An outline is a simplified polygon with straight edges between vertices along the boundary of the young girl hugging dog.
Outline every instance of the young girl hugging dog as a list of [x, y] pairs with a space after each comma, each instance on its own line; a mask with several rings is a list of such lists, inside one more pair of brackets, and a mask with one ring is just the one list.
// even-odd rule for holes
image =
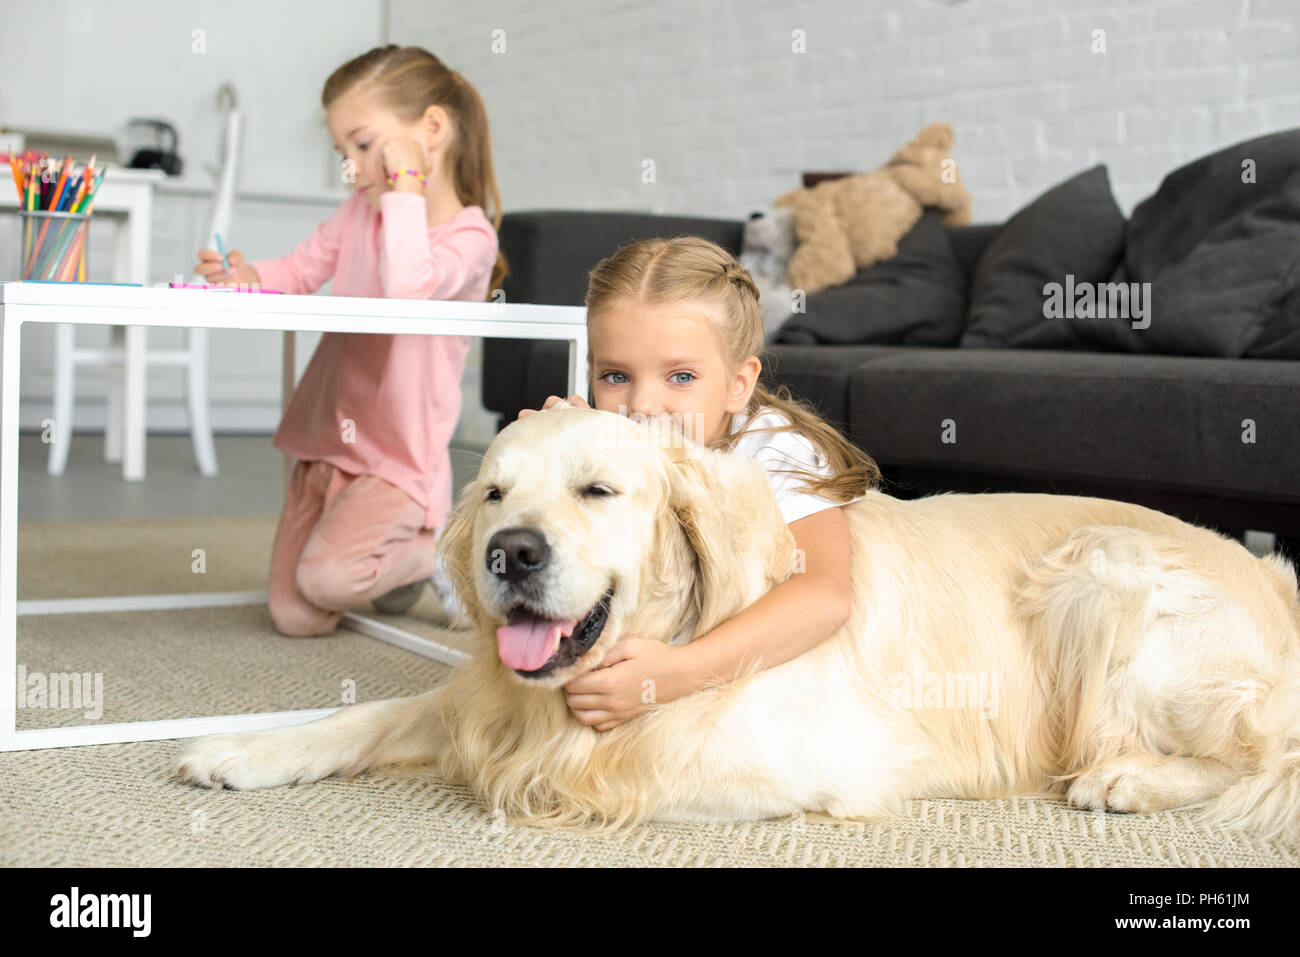
[[[657, 704], [747, 673], [755, 664], [766, 669], [799, 656], [836, 632], [850, 616], [849, 533], [841, 508], [877, 484], [881, 476], [874, 462], [786, 389], [771, 391], [759, 383], [764, 330], [757, 286], [729, 252], [698, 236], [635, 241], [599, 263], [590, 273], [587, 295], [590, 390], [596, 409], [682, 422], [690, 439], [713, 448], [732, 448], [753, 458], [766, 468], [780, 508], [801, 552], [801, 570], [729, 620], [684, 646], [624, 637], [598, 668], [566, 684], [566, 701], [577, 719], [600, 730], [610, 730], [652, 706], [642, 701], [642, 680], [653, 679]], [[569, 404], [586, 406], [584, 398], [570, 395]], [[563, 401], [552, 395], [544, 407]]]

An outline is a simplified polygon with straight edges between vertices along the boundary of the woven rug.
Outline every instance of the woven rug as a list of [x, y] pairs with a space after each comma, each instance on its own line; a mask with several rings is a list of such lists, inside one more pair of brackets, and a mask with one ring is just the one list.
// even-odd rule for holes
[[[814, 816], [715, 825], [648, 824], [611, 836], [533, 829], [493, 816], [466, 792], [422, 771], [385, 771], [298, 787], [252, 792], [208, 791], [179, 783], [170, 776], [179, 740], [0, 753], [0, 866], [339, 866], [396, 865], [581, 866], [1297, 866], [1300, 850], [1233, 831], [1201, 827], [1187, 811], [1137, 816], [1080, 812], [1053, 801], [1022, 799], [995, 801], [923, 800], [909, 802], [904, 815], [874, 823], [827, 823]], [[450, 667], [349, 631], [310, 640], [278, 636], [263, 606], [190, 610], [22, 617], [18, 624], [19, 660], [29, 671], [101, 673], [105, 676], [101, 722], [336, 706], [352, 682], [359, 700], [420, 693], [446, 680]], [[23, 523], [19, 528], [19, 599], [205, 591], [264, 590], [274, 516], [146, 522]], [[428, 592], [423, 601], [393, 623], [448, 644], [464, 643], [464, 635], [437, 629]], [[19, 728], [93, 723], [81, 712], [62, 709], [21, 709]], [[194, 549], [203, 549], [203, 572], [195, 572]]]

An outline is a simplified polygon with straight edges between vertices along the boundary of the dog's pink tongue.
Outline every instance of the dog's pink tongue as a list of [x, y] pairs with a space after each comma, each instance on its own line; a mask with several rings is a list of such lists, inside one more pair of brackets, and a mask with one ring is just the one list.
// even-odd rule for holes
[[512, 617], [511, 622], [497, 629], [499, 658], [509, 667], [524, 671], [534, 671], [540, 668], [549, 660], [556, 650], [560, 636], [571, 634], [577, 621], [550, 621], [523, 614]]

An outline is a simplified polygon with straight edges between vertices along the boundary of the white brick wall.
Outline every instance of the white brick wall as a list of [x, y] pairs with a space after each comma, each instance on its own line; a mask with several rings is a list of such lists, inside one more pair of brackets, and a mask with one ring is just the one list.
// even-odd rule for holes
[[[1096, 162], [1108, 163], [1117, 198], [1126, 213], [1179, 164], [1241, 139], [1300, 125], [1300, 0], [1019, 0], [971, 0], [952, 7], [932, 0], [829, 0], [800, 11], [784, 0], [662, 0], [654, 3], [571, 0], [552, 6], [520, 1], [470, 5], [458, 0], [391, 0], [389, 40], [428, 47], [477, 85], [488, 104], [505, 209], [544, 208], [634, 209], [742, 217], [797, 183], [804, 169], [874, 169], [928, 121], [947, 120], [957, 133], [954, 154], [973, 197], [976, 221], [1000, 221], [1051, 185]], [[791, 53], [792, 30], [805, 30], [807, 53]], [[641, 183], [642, 160], [656, 163], [656, 183]], [[1091, 53], [1093, 30], [1105, 30], [1106, 53]], [[506, 53], [491, 51], [492, 30], [505, 30]]]

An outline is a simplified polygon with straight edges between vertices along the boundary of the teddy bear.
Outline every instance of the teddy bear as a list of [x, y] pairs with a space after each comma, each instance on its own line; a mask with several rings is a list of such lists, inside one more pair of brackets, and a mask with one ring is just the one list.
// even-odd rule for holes
[[774, 202], [777, 208], [791, 207], [797, 244], [788, 264], [787, 277], [790, 286], [809, 295], [849, 280], [859, 270], [896, 255], [899, 241], [919, 220], [925, 207], [942, 209], [944, 224], [954, 225], [970, 223], [971, 198], [962, 184], [950, 152], [954, 137], [948, 123], [933, 123], [922, 129], [916, 138], [893, 155], [880, 169], [817, 183], [814, 187], [787, 191]]

